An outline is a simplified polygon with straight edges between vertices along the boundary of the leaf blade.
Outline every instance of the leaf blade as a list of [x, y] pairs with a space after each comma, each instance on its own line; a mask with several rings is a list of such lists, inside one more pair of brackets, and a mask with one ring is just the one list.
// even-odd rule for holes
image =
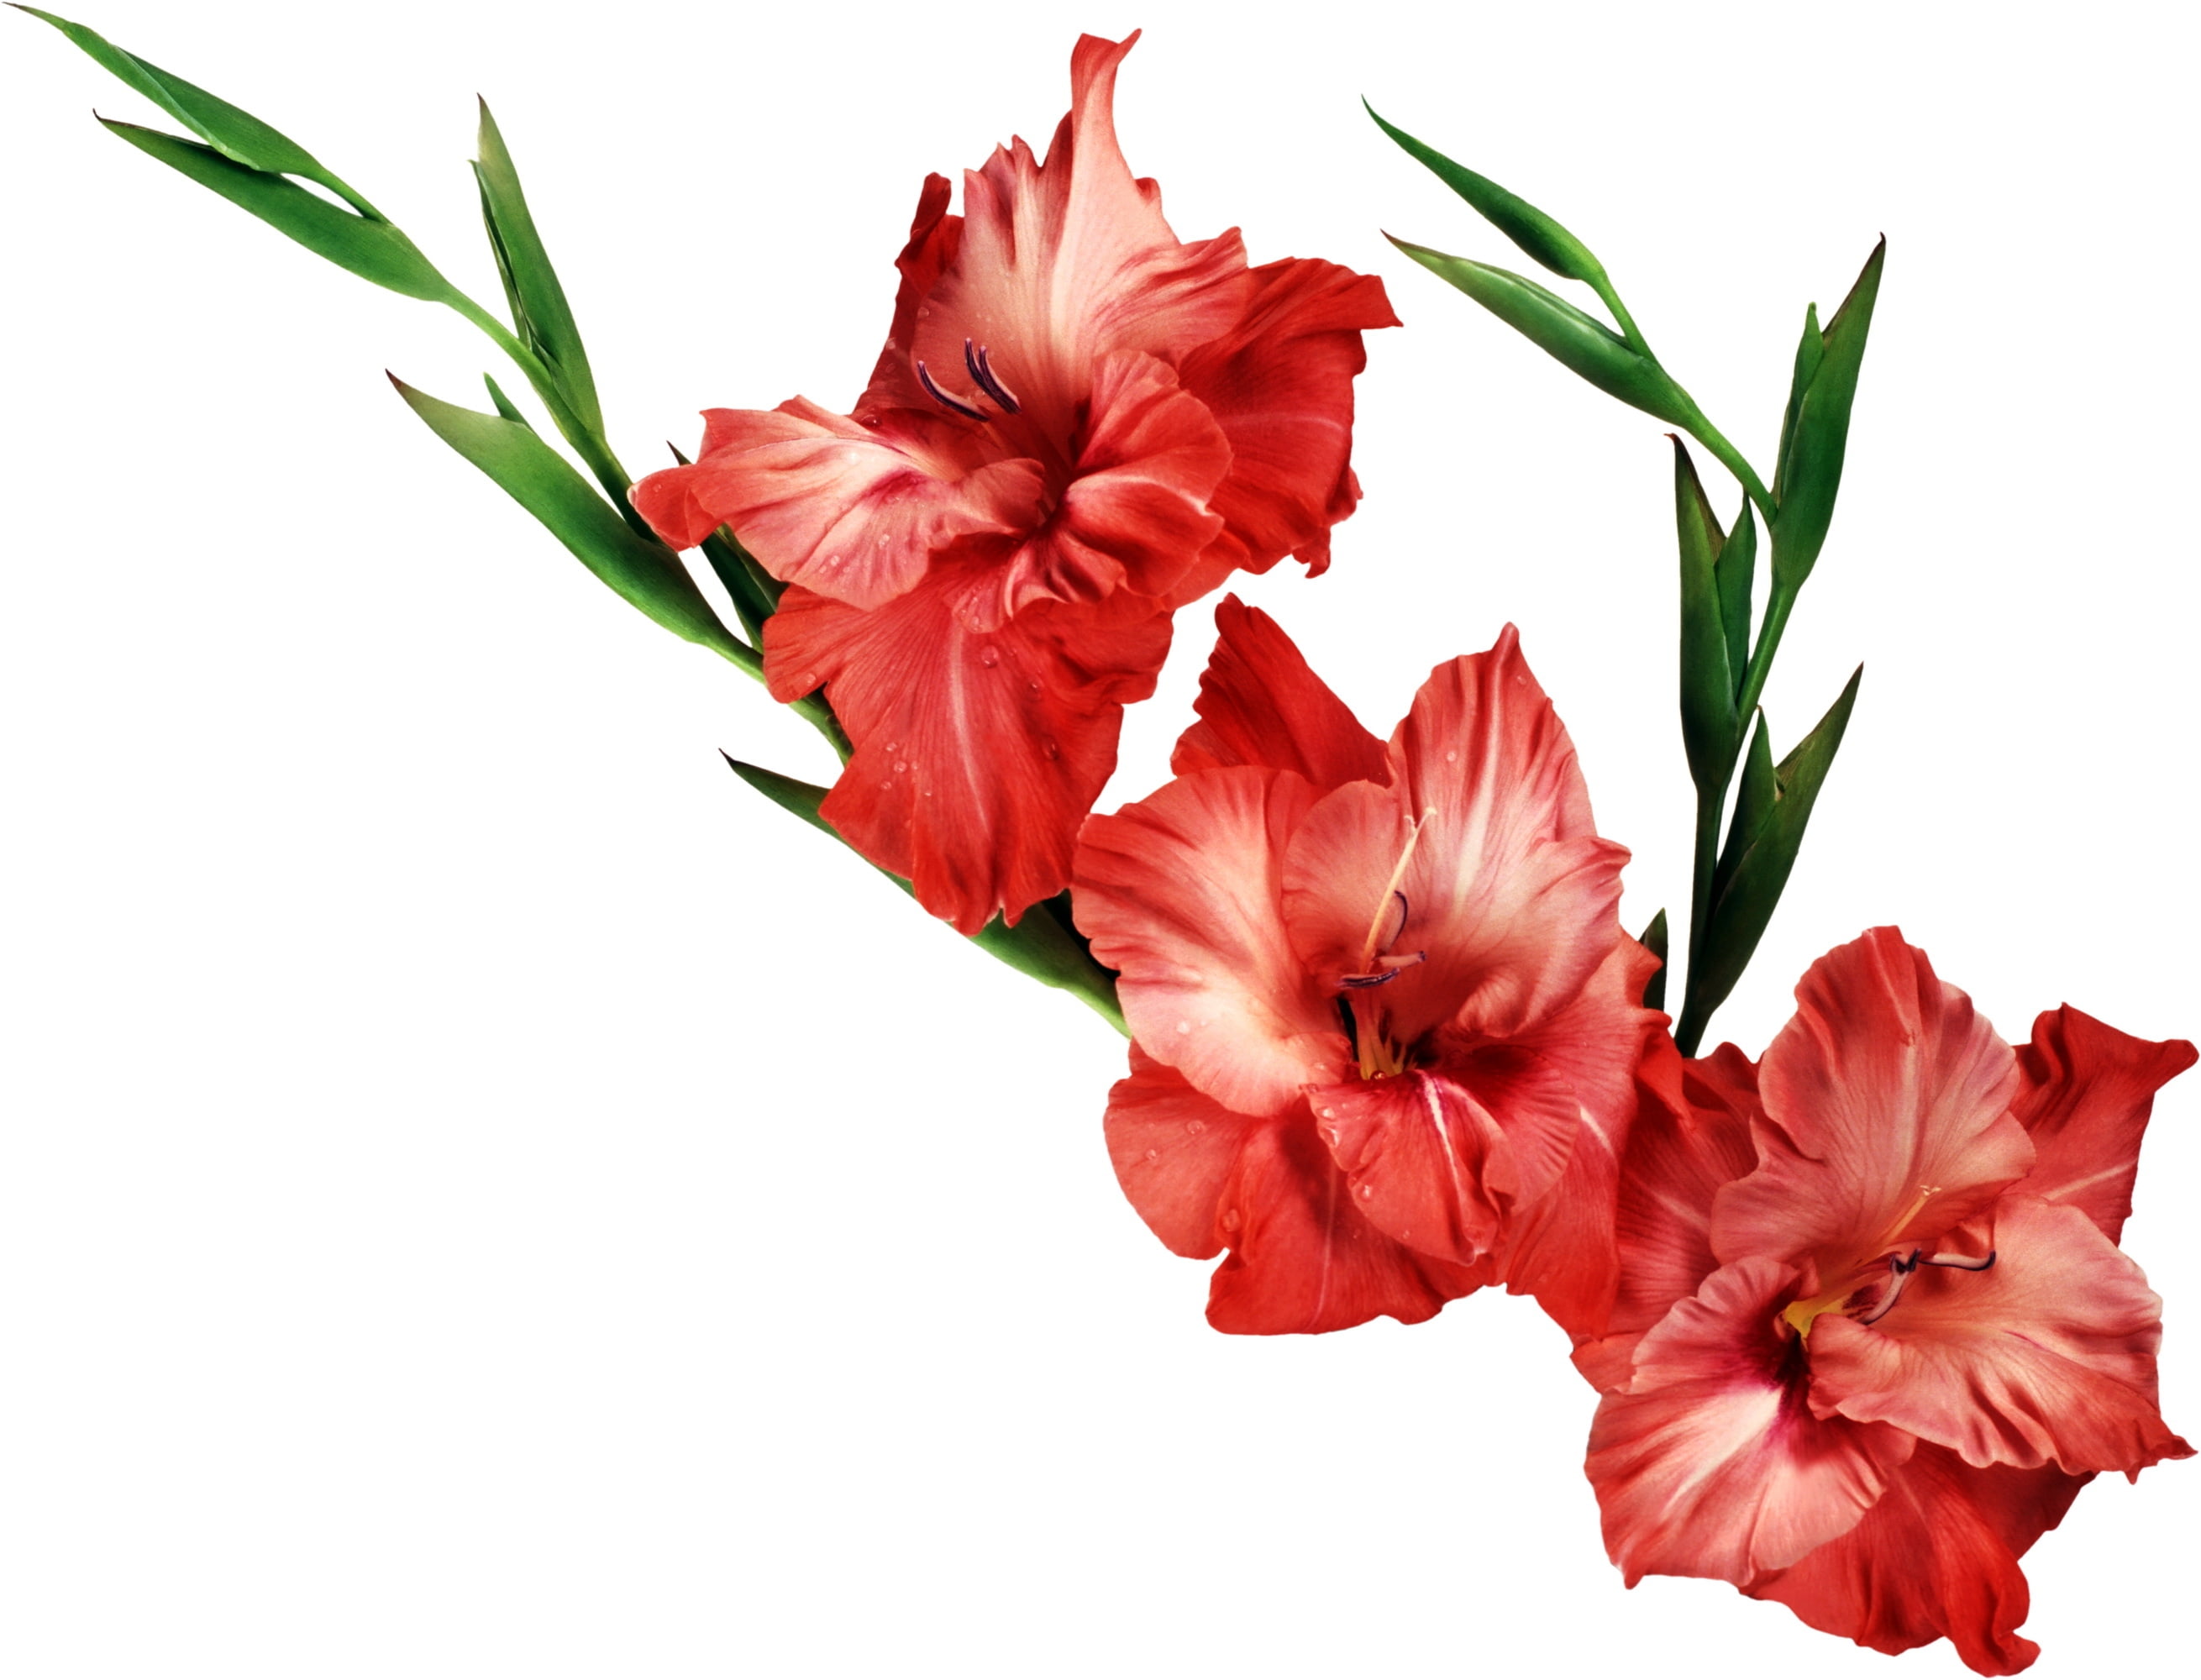
[[519, 335], [548, 364], [570, 407], [591, 432], [601, 435], [603, 425], [598, 394], [575, 319], [531, 214], [509, 152], [486, 103], [479, 102], [478, 157], [475, 167], [489, 231]]

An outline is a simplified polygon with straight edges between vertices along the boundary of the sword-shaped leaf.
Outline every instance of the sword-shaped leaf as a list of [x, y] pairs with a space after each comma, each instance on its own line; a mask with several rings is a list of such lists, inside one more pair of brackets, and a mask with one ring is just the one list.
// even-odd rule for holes
[[[1854, 397], [1884, 264], [1885, 238], [1875, 249], [1842, 305], [1821, 335], [1820, 352], [1799, 394], [1791, 392], [1792, 422], [1784, 426], [1783, 446], [1775, 476], [1776, 518], [1772, 533], [1774, 586], [1793, 594], [1808, 576], [1825, 540], [1839, 490]], [[1811, 359], [1808, 333], [1796, 365], [1799, 376]]]
[[478, 413], [431, 397], [391, 376], [398, 393], [434, 432], [522, 505], [607, 585], [662, 626], [755, 673], [761, 669], [760, 655], [723, 626], [672, 550], [637, 535], [584, 479], [522, 420]]
[[485, 102], [479, 102], [478, 158], [473, 167], [481, 197], [484, 218], [517, 332], [550, 370], [566, 403], [591, 432], [601, 435], [604, 426], [598, 397], [577, 325], [527, 205], [515, 167]]

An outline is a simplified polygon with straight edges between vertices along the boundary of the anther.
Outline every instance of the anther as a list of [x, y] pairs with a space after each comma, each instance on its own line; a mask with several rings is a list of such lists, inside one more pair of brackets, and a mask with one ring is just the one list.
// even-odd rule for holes
[[973, 340], [966, 337], [964, 351], [966, 365], [974, 383], [1007, 413], [1015, 414], [1020, 411], [1020, 402], [992, 370], [988, 349], [983, 346], [974, 347]]
[[988, 415], [978, 408], [949, 395], [941, 389], [930, 373], [925, 363], [920, 360], [915, 364], [918, 379], [928, 394], [945, 408], [970, 419], [983, 422], [989, 419]]
[[1992, 1250], [1985, 1258], [1952, 1254], [1937, 1254], [1919, 1262], [1938, 1267], [1975, 1272], [1989, 1270], [1995, 1263], [1998, 1251]]

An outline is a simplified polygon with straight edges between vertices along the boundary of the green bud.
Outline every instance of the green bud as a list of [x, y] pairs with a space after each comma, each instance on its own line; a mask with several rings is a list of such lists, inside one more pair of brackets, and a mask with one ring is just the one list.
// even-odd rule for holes
[[639, 537], [584, 479], [523, 420], [475, 412], [429, 397], [391, 376], [397, 392], [433, 432], [524, 507], [606, 584], [660, 626], [756, 674], [762, 668], [759, 655], [725, 629], [673, 552], [660, 543]]
[[1681, 584], [1680, 708], [1684, 743], [1693, 779], [1700, 790], [1725, 790], [1736, 750], [1735, 679], [1732, 671], [1715, 567], [1726, 540], [1682, 439], [1674, 436], [1675, 487]]
[[1842, 473], [1852, 409], [1884, 263], [1884, 238], [1873, 252], [1842, 305], [1820, 336], [1820, 351], [1815, 361], [1810, 355], [1809, 334], [1798, 358], [1798, 375], [1810, 374], [1791, 395], [1792, 420], [1787, 424], [1774, 486], [1778, 512], [1772, 533], [1774, 586], [1793, 593], [1809, 575], [1826, 537]]
[[1533, 281], [1505, 270], [1411, 244], [1387, 234], [1394, 246], [1464, 292], [1597, 388], [1671, 425], [1690, 431], [1702, 421], [1693, 403], [1654, 360], [1636, 350], [1605, 326]]
[[516, 170], [485, 102], [479, 102], [478, 157], [473, 167], [480, 193], [484, 223], [517, 333], [548, 368], [567, 406], [590, 432], [602, 435], [602, 416], [590, 366], [572, 314], [529, 210]]
[[1752, 601], [1757, 543], [1755, 519], [1747, 494], [1744, 496], [1737, 519], [1722, 546], [1714, 567], [1715, 584], [1728, 654], [1728, 661], [1738, 702], [1749, 659]]

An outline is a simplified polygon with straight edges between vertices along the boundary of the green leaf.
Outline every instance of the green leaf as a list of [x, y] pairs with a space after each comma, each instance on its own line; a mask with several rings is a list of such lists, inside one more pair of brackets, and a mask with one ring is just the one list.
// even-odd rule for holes
[[180, 121], [222, 156], [250, 169], [267, 173], [296, 175], [329, 188], [373, 220], [381, 220], [368, 203], [295, 142], [250, 115], [113, 44], [91, 29], [32, 7], [18, 4], [15, 7], [51, 24], [97, 62]]
[[1714, 566], [1714, 579], [1730, 671], [1738, 702], [1749, 659], [1752, 599], [1757, 545], [1755, 519], [1747, 495], [1744, 496], [1735, 524], [1729, 532]]
[[1791, 386], [1781, 431], [1773, 488], [1776, 501], [1785, 481], [1796, 421], [1805, 397], [1824, 356], [1824, 340], [1815, 303], [1807, 306], [1806, 319], [1794, 357]]
[[1735, 690], [1716, 575], [1716, 563], [1726, 539], [1682, 439], [1670, 434], [1675, 452], [1675, 487], [1680, 569], [1680, 709], [1684, 743], [1693, 779], [1700, 790], [1723, 790], [1733, 768], [1736, 746]]
[[1793, 591], [1802, 584], [1816, 561], [1830, 525], [1843, 469], [1852, 409], [1884, 264], [1885, 238], [1875, 247], [1846, 300], [1822, 333], [1822, 354], [1795, 409], [1776, 474], [1777, 514], [1773, 531], [1775, 586]]
[[603, 426], [601, 407], [578, 327], [527, 205], [515, 167], [485, 102], [479, 102], [478, 158], [473, 167], [481, 197], [484, 220], [517, 332], [549, 369], [569, 408], [591, 432], [601, 435]]
[[1380, 128], [1409, 155], [1423, 164], [1537, 263], [1559, 276], [1601, 287], [1606, 283], [1606, 273], [1599, 261], [1578, 238], [1552, 218], [1487, 178], [1459, 164], [1386, 120], [1364, 99], [1364, 107]]
[[522, 420], [478, 413], [431, 397], [391, 376], [397, 392], [433, 432], [522, 505], [604, 583], [660, 626], [754, 673], [760, 669], [760, 655], [725, 628], [671, 549], [637, 536], [579, 473]]
[[[1698, 1029], [1730, 993], [1759, 943], [1790, 876], [1817, 797], [1843, 737], [1863, 675], [1860, 666], [1828, 713], [1777, 767], [1764, 767], [1764, 726], [1760, 723], [1714, 890], [1707, 936], [1688, 983], [1689, 999], [1683, 1025]], [[1693, 1041], [1683, 1045], [1685, 1054], [1693, 1052]]]
[[442, 275], [400, 231], [387, 222], [358, 215], [330, 203], [283, 176], [261, 173], [234, 162], [209, 147], [158, 131], [102, 118], [103, 126], [136, 147], [235, 203], [303, 246], [360, 277], [406, 296], [433, 302], [450, 302], [455, 294]]
[[1611, 329], [1532, 280], [1505, 270], [1386, 236], [1394, 246], [1464, 292], [1599, 390], [1686, 431], [1702, 422], [1693, 405], [1656, 361], [1635, 350]]
[[[1116, 1000], [1113, 975], [1090, 957], [1082, 940], [1054, 913], [1057, 905], [1067, 908], [1067, 893], [1047, 903], [1031, 906], [1012, 929], [997, 913], [971, 942], [999, 960], [1042, 983], [1075, 994], [1122, 1032], [1126, 1030]], [[826, 834], [848, 843], [819, 810], [828, 790], [722, 755], [737, 776], [775, 803]], [[913, 896], [909, 882], [888, 870], [878, 871]]]
[[491, 376], [485, 373], [484, 377], [485, 385], [497, 414], [505, 420], [524, 425], [529, 425], [523, 414], [513, 404]]
[[1642, 1007], [1658, 1011], [1664, 1008], [1668, 971], [1669, 933], [1666, 912], [1662, 908], [1641, 934], [1640, 942], [1658, 959], [1660, 965], [1646, 983], [1641, 1000]]

